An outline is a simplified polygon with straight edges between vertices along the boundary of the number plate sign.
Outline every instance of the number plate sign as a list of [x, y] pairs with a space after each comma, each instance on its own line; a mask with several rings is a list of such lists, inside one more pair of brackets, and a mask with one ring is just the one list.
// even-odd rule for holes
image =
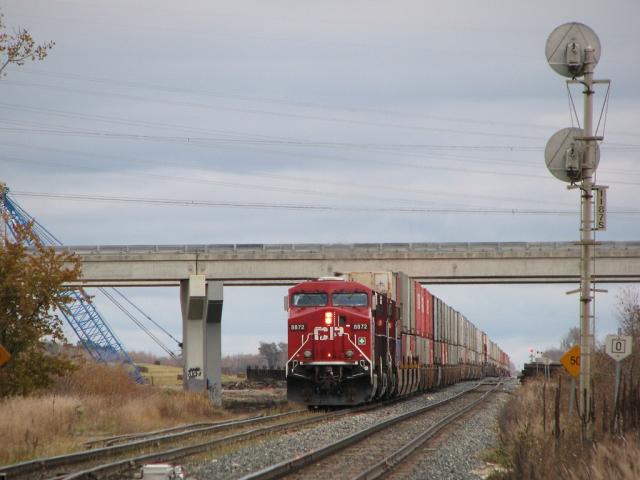
[[560, 360], [563, 365], [569, 374], [575, 378], [579, 377], [580, 369], [580, 345], [575, 345], [562, 356]]
[[596, 189], [595, 216], [595, 230], [602, 231], [606, 231], [607, 217], [607, 192], [606, 188]]
[[630, 355], [632, 350], [632, 337], [630, 336], [607, 335], [605, 342], [605, 352], [612, 358], [617, 361], [620, 361]]
[[11, 357], [11, 355], [0, 343], [0, 366], [2, 366], [6, 363], [8, 362]]

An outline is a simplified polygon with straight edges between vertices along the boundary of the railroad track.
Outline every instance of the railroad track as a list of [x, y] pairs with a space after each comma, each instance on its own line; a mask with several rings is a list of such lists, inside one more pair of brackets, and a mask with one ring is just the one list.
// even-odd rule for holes
[[[500, 388], [501, 382], [491, 383], [483, 382], [461, 393], [442, 401], [390, 418], [330, 444], [307, 453], [294, 459], [282, 462], [255, 473], [242, 477], [242, 480], [265, 480], [282, 478], [295, 479], [305, 479], [348, 478], [356, 480], [369, 480], [381, 478], [422, 446], [431, 438], [463, 415], [476, 407], [490, 394]], [[478, 398], [469, 398], [472, 393]]]
[[[131, 442], [137, 440], [147, 439], [159, 437], [167, 434], [174, 433], [189, 432], [201, 428], [228, 424], [230, 422], [228, 421], [208, 422], [202, 422], [182, 425], [153, 431], [120, 435], [90, 440], [82, 444], [87, 449], [91, 449]], [[237, 420], [251, 420], [261, 418], [265, 415], [255, 415], [257, 416], [245, 417]], [[296, 413], [303, 412], [303, 409], [295, 412]]]
[[[411, 396], [380, 403], [325, 413], [298, 410], [276, 415], [257, 417], [213, 424], [194, 424], [128, 436], [117, 436], [101, 440], [107, 443], [119, 443], [74, 453], [41, 459], [0, 467], [0, 480], [45, 479], [95, 479], [121, 475], [138, 467], [145, 463], [172, 461], [207, 451], [219, 447], [328, 420], [334, 419], [344, 415], [368, 411], [406, 400]], [[215, 434], [234, 429], [245, 429], [239, 432], [224, 436]], [[89, 447], [96, 445], [100, 440], [89, 442]], [[274, 425], [259, 427], [268, 422], [276, 423]], [[300, 415], [301, 419], [286, 420]], [[202, 441], [202, 437], [215, 436]], [[170, 444], [174, 444], [174, 448], [167, 448]], [[125, 456], [133, 453], [139, 453], [133, 456]], [[165, 449], [159, 450], [162, 445]]]
[[[145, 463], [162, 462], [170, 462], [218, 448], [268, 435], [290, 431], [321, 422], [337, 419], [342, 416], [371, 411], [410, 399], [410, 396], [385, 402], [326, 413], [310, 413], [306, 410], [298, 410], [282, 414], [209, 424], [194, 424], [138, 434], [133, 437], [127, 436], [112, 437], [101, 440], [106, 443], [126, 442], [69, 454], [0, 467], [0, 480], [43, 479], [70, 480], [81, 479], [126, 478]], [[459, 398], [472, 392], [481, 389], [483, 384], [479, 384], [452, 398]], [[422, 409], [427, 410], [450, 401], [446, 400]], [[254, 477], [250, 476], [246, 478], [278, 478], [276, 477]], [[228, 430], [239, 430], [231, 434]]]
[[151, 449], [171, 443], [190, 442], [200, 437], [213, 435], [230, 430], [248, 428], [265, 423], [285, 421], [289, 418], [299, 416], [310, 416], [306, 409], [273, 415], [247, 418], [232, 421], [190, 424], [157, 431], [130, 435], [117, 436], [89, 442], [85, 446], [92, 447], [103, 441], [107, 446], [69, 454], [23, 462], [6, 466], [0, 466], [0, 479], [13, 480], [45, 478], [63, 478], [72, 471], [104, 459], [112, 459], [138, 451]]

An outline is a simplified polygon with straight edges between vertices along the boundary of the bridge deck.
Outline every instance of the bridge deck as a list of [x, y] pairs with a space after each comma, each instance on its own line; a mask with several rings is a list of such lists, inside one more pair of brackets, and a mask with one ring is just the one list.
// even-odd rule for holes
[[[426, 283], [571, 283], [579, 281], [580, 245], [576, 242], [505, 242], [501, 243], [372, 243], [350, 244], [253, 244], [73, 246], [63, 247], [79, 254], [83, 263], [83, 285], [175, 285], [192, 274], [204, 274], [210, 280], [220, 280], [230, 285], [270, 285], [291, 284], [301, 280], [333, 275], [350, 271], [402, 271]], [[596, 247], [595, 280], [599, 282], [640, 282], [640, 242], [599, 242]]]

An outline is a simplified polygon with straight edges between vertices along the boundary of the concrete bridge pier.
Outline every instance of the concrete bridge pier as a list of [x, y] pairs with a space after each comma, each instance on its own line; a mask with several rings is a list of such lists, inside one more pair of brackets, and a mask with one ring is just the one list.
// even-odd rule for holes
[[185, 390], [208, 391], [215, 406], [221, 405], [221, 323], [223, 299], [223, 282], [207, 282], [204, 275], [190, 275], [188, 279], [180, 281], [180, 291], [183, 325], [183, 357], [184, 361], [183, 384]]
[[221, 391], [221, 325], [223, 301], [223, 282], [218, 282], [211, 281], [207, 283], [207, 310], [205, 326], [205, 371], [207, 386], [212, 402], [216, 406], [222, 406]]

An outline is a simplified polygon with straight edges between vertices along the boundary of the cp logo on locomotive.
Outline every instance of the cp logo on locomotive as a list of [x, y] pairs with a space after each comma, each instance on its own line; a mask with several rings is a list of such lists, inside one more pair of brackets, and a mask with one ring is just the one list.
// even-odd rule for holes
[[319, 326], [314, 328], [314, 340], [318, 341], [331, 340], [338, 336], [342, 336], [344, 333], [344, 329], [341, 327], [325, 327]]

